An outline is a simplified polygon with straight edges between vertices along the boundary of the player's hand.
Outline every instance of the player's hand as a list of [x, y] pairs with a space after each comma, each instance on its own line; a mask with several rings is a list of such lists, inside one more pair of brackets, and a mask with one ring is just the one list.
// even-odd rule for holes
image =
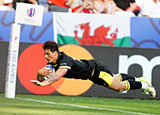
[[49, 68], [46, 67], [48, 66], [44, 66], [43, 68], [38, 71], [38, 74], [43, 76], [47, 76], [46, 77], [53, 71]]
[[29, 81], [38, 86], [43, 86], [40, 84], [42, 83], [37, 80], [31, 80]]

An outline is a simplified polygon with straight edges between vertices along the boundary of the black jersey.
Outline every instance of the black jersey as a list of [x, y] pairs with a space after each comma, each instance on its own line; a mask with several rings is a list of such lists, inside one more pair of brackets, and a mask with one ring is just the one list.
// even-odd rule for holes
[[102, 70], [108, 72], [106, 73], [112, 74], [103, 63], [100, 62], [95, 60], [79, 60], [74, 58], [67, 55], [63, 52], [60, 52], [58, 55], [58, 59], [56, 63], [56, 64], [51, 63], [51, 64], [55, 69], [55, 71], [60, 68], [64, 68], [69, 70], [67, 72], [63, 77], [69, 78], [80, 79], [90, 79], [91, 77], [95, 78], [93, 77], [99, 76], [99, 72]]
[[91, 59], [90, 61], [86, 60], [79, 60], [74, 58], [67, 55], [63, 52], [60, 52], [58, 55], [58, 59], [56, 63], [57, 64], [52, 64], [52, 65], [55, 69], [55, 71], [60, 68], [65, 68], [69, 70], [67, 72], [63, 77], [69, 78], [82, 79], [87, 79], [91, 76], [94, 66], [94, 64], [93, 66]]

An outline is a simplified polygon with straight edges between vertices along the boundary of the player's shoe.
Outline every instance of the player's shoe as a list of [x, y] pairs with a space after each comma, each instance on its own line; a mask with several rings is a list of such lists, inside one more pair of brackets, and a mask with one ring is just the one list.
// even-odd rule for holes
[[156, 91], [154, 87], [152, 85], [148, 80], [144, 79], [144, 77], [140, 77], [139, 79], [142, 83], [143, 82], [147, 83], [148, 87], [146, 89], [142, 89], [142, 93], [143, 91], [145, 95], [146, 94], [149, 93], [152, 97], [156, 97]]

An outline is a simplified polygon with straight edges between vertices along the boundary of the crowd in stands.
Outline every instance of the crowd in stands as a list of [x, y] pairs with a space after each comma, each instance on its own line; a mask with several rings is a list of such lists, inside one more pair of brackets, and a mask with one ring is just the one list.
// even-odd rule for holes
[[156, 17], [160, 18], [160, 0], [0, 0], [0, 10], [15, 10], [16, 6], [16, 2], [20, 2], [33, 4], [37, 4], [45, 6], [45, 11], [54, 12], [64, 12], [81, 13], [108, 14], [118, 15], [137, 16], [152, 17]]

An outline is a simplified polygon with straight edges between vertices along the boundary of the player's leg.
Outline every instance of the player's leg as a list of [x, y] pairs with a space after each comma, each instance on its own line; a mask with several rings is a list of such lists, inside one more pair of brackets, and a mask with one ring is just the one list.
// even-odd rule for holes
[[121, 74], [123, 73], [119, 74], [114, 74], [114, 77], [120, 78], [118, 79], [126, 84], [126, 90], [132, 90], [137, 89], [141, 89], [142, 85], [142, 84], [138, 78], [132, 76], [127, 74]]
[[[142, 82], [142, 79], [141, 81], [138, 79], [126, 74], [117, 74], [112, 76], [112, 75], [106, 72], [101, 71], [99, 77], [100, 80], [98, 81], [101, 81], [101, 85], [105, 86], [106, 88], [106, 86], [111, 89], [121, 92], [127, 90], [141, 89], [145, 89], [145, 91], [147, 91], [150, 95], [154, 97], [156, 96], [156, 92], [154, 88], [153, 87], [148, 85], [145, 80], [145, 82]], [[127, 79], [122, 79], [124, 78], [129, 78]], [[122, 81], [123, 80], [125, 81]]]
[[[152, 86], [151, 82], [147, 81], [149, 80], [144, 79], [144, 77], [140, 77], [139, 80], [140, 80], [142, 84], [142, 89], [141, 87], [142, 91], [146, 94], [149, 93], [152, 97], [156, 97], [156, 91], [154, 87]], [[146, 86], [147, 83], [147, 88]]]
[[121, 91], [129, 90], [138, 89], [140, 89], [142, 87], [141, 82], [137, 82], [131, 79], [126, 80], [126, 78], [123, 82], [121, 78], [125, 77], [124, 75], [120, 78], [121, 75], [119, 74], [114, 75], [112, 74], [111, 73], [108, 69], [106, 73], [106, 71], [100, 71], [100, 75], [99, 73], [98, 79], [92, 79], [93, 82], [97, 84], [102, 85], [109, 88], [114, 90], [122, 92]]
[[134, 77], [130, 75], [122, 73], [117, 73], [119, 74], [115, 74], [113, 75], [119, 77], [120, 80], [123, 81], [130, 79], [132, 80], [136, 80], [136, 77]]
[[148, 92], [149, 92], [151, 96], [155, 97], [156, 96], [156, 92], [154, 88], [155, 87], [150, 86], [145, 82], [144, 82], [141, 80], [135, 77], [131, 76], [127, 74], [121, 74], [113, 75], [111, 71], [107, 68], [107, 66], [100, 62], [95, 61], [96, 65], [98, 65], [96, 72], [96, 74], [100, 73], [99, 74], [98, 76], [96, 75], [93, 76], [95, 77], [90, 78], [90, 80], [97, 84], [102, 85], [104, 86], [112, 89], [118, 91], [132, 90], [137, 89], [144, 89]]
[[118, 74], [113, 76], [113, 81], [112, 79], [111, 85], [110, 83], [108, 87], [110, 88], [121, 92], [127, 90], [141, 89], [142, 85], [141, 82], [138, 82], [131, 79], [126, 80], [122, 81], [121, 80]]
[[98, 77], [98, 79], [92, 79], [93, 82], [97, 84], [102, 85], [109, 88], [113, 90], [119, 91], [122, 92], [120, 91], [125, 91], [126, 89], [126, 83], [128, 82], [124, 82], [120, 81], [119, 76], [114, 76], [110, 73], [104, 71], [100, 71], [100, 73]]
[[129, 85], [127, 84], [129, 83], [125, 82], [120, 81], [119, 77], [115, 76], [113, 77], [111, 78], [113, 78], [111, 83], [109, 85], [108, 83], [108, 88], [121, 92], [127, 90], [125, 89], [129, 87], [126, 87]]
[[152, 86], [150, 82], [146, 80], [142, 77], [141, 78], [137, 78], [127, 74], [115, 74], [117, 75], [113, 75], [119, 78], [121, 80], [119, 81], [124, 81], [126, 84], [126, 89], [129, 90], [138, 89], [142, 89], [142, 91], [146, 93], [147, 91], [151, 96], [155, 97], [156, 95], [156, 91], [154, 87]]

